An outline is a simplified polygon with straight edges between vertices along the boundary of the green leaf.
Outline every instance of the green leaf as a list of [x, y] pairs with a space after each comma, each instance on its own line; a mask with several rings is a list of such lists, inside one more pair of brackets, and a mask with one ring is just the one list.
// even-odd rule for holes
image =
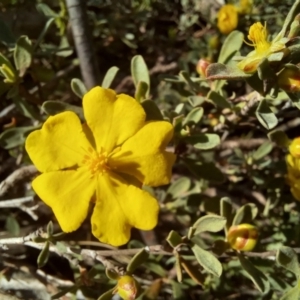
[[149, 256], [149, 252], [144, 248], [138, 252], [130, 261], [128, 264], [126, 269], [127, 273], [131, 274], [142, 264], [146, 261], [148, 260]]
[[[59, 292], [51, 296], [51, 299], [61, 299], [61, 297], [68, 293], [75, 293], [77, 291], [78, 287], [75, 285], [74, 284], [73, 286], [66, 288]], [[111, 300], [111, 298], [107, 298], [105, 299], [101, 299], [104, 300]]]
[[182, 282], [182, 273], [181, 262], [181, 258], [180, 256], [176, 251], [175, 256], [175, 260], [176, 258], [175, 265], [176, 273], [178, 282]]
[[200, 218], [194, 223], [193, 228], [197, 229], [196, 230], [194, 233], [195, 235], [205, 231], [212, 232], [217, 232], [223, 229], [226, 223], [226, 218], [222, 217], [223, 216], [211, 215], [207, 215]]
[[180, 177], [180, 178], [171, 184], [167, 191], [167, 194], [171, 194], [174, 199], [176, 198], [179, 198], [183, 196], [187, 193], [191, 186], [191, 179], [187, 177]]
[[238, 257], [242, 267], [248, 274], [250, 278], [255, 285], [259, 290], [259, 291], [263, 293], [267, 293], [268, 292], [270, 288], [270, 284], [266, 276], [258, 269], [251, 263], [249, 259], [244, 257], [242, 254], [238, 253]]
[[238, 209], [232, 223], [233, 226], [245, 223], [251, 223], [255, 218], [257, 216], [258, 210], [257, 206], [253, 203], [248, 203]]
[[50, 8], [47, 4], [43, 3], [40, 3], [36, 5], [37, 10], [46, 16], [46, 17], [53, 18], [59, 17], [59, 15]]
[[296, 0], [293, 4], [292, 8], [290, 9], [288, 14], [286, 17], [280, 33], [280, 37], [284, 37], [289, 29], [290, 24], [293, 22], [296, 16], [300, 11], [300, 1], [298, 0]]
[[196, 266], [189, 261], [184, 259], [183, 257], [180, 257], [180, 261], [181, 265], [193, 281], [198, 284], [203, 286], [205, 282], [206, 276], [203, 274], [201, 272], [198, 267], [199, 266]]
[[251, 76], [251, 75], [245, 73], [237, 67], [230, 67], [223, 64], [217, 63], [213, 63], [208, 66], [208, 67], [206, 71], [207, 79], [210, 80], [222, 80], [220, 79], [236, 80], [245, 79]]
[[192, 90], [197, 93], [200, 92], [200, 88], [199, 84], [195, 82], [190, 78], [189, 74], [185, 71], [181, 71], [179, 74], [179, 79], [180, 77], [183, 81], [183, 82], [187, 83], [191, 90]]
[[199, 264], [207, 271], [215, 276], [220, 277], [222, 273], [222, 266], [218, 259], [212, 254], [208, 251], [204, 250], [197, 245], [195, 244], [191, 248]]
[[146, 94], [145, 94], [147, 99], [149, 97], [150, 85], [150, 78], [148, 68], [142, 56], [141, 55], [137, 55], [133, 57], [131, 61], [131, 73], [136, 89], [137, 87], [139, 82], [141, 81], [145, 82], [148, 86], [148, 88]]
[[[118, 273], [113, 269], [106, 268], [105, 271], [106, 276], [110, 279], [113, 280], [118, 280], [120, 277]], [[91, 275], [89, 271], [89, 274], [91, 277], [92, 273]]]
[[146, 100], [141, 103], [141, 104], [146, 113], [146, 121], [163, 120], [163, 116], [162, 116], [161, 112], [153, 100]]
[[294, 273], [297, 277], [297, 279], [300, 275], [300, 272], [298, 259], [297, 254], [292, 248], [285, 246], [281, 246], [278, 250], [276, 255], [276, 259], [277, 263], [286, 269]]
[[46, 23], [35, 44], [33, 48], [33, 50], [34, 52], [42, 41], [45, 36], [52, 25], [54, 23], [55, 19], [55, 17], [54, 19], [53, 17], [49, 19]]
[[48, 100], [50, 101], [45, 101], [42, 106], [42, 110], [49, 115], [55, 115], [62, 112], [67, 111], [72, 111], [78, 115], [81, 120], [84, 120], [84, 116], [82, 107], [77, 106], [73, 105], [60, 101]]
[[48, 236], [52, 236], [53, 234], [53, 223], [54, 222], [50, 221], [47, 226], [47, 232]]
[[19, 236], [20, 232], [20, 226], [16, 218], [11, 215], [9, 215], [6, 219], [5, 223], [5, 227], [8, 232], [13, 236]]
[[83, 97], [87, 92], [87, 90], [84, 84], [81, 80], [77, 78], [73, 78], [71, 81], [71, 88], [74, 93], [81, 99], [83, 98]]
[[264, 83], [260, 78], [259, 80], [258, 74], [256, 71], [253, 75], [245, 79], [248, 84], [255, 90], [260, 94], [263, 95], [265, 93], [264, 88]]
[[110, 68], [106, 73], [101, 85], [104, 88], [109, 88], [111, 85], [115, 77], [119, 70], [119, 68], [115, 66], [114, 66]]
[[0, 146], [4, 148], [5, 149], [11, 149], [13, 148], [24, 144], [26, 136], [32, 131], [38, 128], [40, 126], [28, 126], [26, 127], [17, 127], [8, 129], [4, 131], [0, 134]]
[[0, 39], [1, 43], [9, 47], [14, 47], [16, 39], [12, 32], [5, 22], [1, 19], [0, 20]]
[[4, 64], [8, 66], [10, 70], [14, 72], [15, 74], [15, 69], [8, 58], [6, 57], [1, 53], [0, 54], [0, 66], [2, 66]]
[[227, 234], [228, 229], [231, 227], [233, 219], [234, 213], [233, 215], [233, 210], [232, 201], [227, 197], [222, 197], [220, 201], [220, 215], [227, 219], [225, 230]]
[[244, 34], [239, 31], [232, 31], [227, 37], [223, 43], [222, 47], [219, 54], [218, 63], [219, 63], [225, 64], [230, 61], [233, 56], [239, 51], [243, 43], [244, 39]]
[[213, 134], [201, 133], [200, 134], [184, 137], [183, 140], [187, 143], [193, 145], [194, 148], [202, 150], [208, 150], [213, 148], [219, 145], [220, 143], [220, 138], [217, 134]]
[[269, 130], [274, 128], [278, 123], [278, 120], [276, 116], [270, 108], [268, 104], [266, 99], [263, 99], [259, 104], [255, 113], [258, 120], [265, 128]]
[[190, 96], [187, 98], [190, 104], [194, 107], [198, 106], [205, 102], [206, 101], [205, 97], [201, 96]]
[[231, 109], [232, 106], [230, 102], [229, 102], [222, 96], [218, 93], [214, 91], [210, 91], [207, 96], [207, 98], [211, 100], [217, 107], [223, 108], [227, 108]]
[[296, 286], [288, 290], [280, 299], [281, 300], [299, 300], [300, 292], [300, 290], [298, 284], [299, 286], [299, 282]]
[[12, 98], [12, 99], [16, 106], [19, 111], [25, 116], [31, 119], [36, 120], [41, 120], [41, 119], [38, 108], [37, 107], [30, 104], [25, 100], [19, 96], [18, 95], [13, 97]]
[[170, 280], [171, 285], [172, 289], [172, 299], [177, 300], [182, 300], [186, 299], [185, 294], [183, 290], [182, 284], [179, 283], [173, 280]]
[[182, 243], [182, 238], [176, 231], [172, 230], [169, 234], [166, 240], [170, 245], [170, 246], [174, 248], [178, 246], [178, 245]]
[[259, 160], [263, 158], [267, 155], [272, 151], [273, 147], [272, 143], [268, 141], [266, 141], [254, 152], [252, 156], [254, 160]]
[[192, 173], [199, 178], [204, 179], [206, 180], [220, 183], [224, 181], [224, 176], [222, 172], [217, 168], [215, 164], [211, 162], [207, 163], [201, 163], [195, 160], [185, 158], [183, 161], [187, 167], [191, 172]]
[[148, 86], [148, 84], [147, 83], [143, 81], [139, 81], [136, 87], [135, 98], [139, 103], [140, 103], [147, 98]]
[[50, 242], [47, 241], [45, 244], [44, 248], [42, 250], [39, 255], [37, 259], [38, 268], [40, 268], [44, 266], [47, 262], [49, 257], [49, 254]]
[[198, 124], [200, 121], [203, 115], [203, 111], [204, 112], [202, 107], [196, 107], [192, 109], [185, 118], [182, 125], [184, 126], [188, 124]]
[[17, 41], [14, 52], [14, 62], [17, 70], [19, 70], [19, 76], [22, 77], [30, 66], [32, 61], [32, 54], [33, 50], [32, 45], [30, 39], [26, 36], [21, 36]]
[[268, 136], [271, 141], [275, 143], [279, 146], [284, 148], [288, 148], [291, 142], [291, 141], [285, 133], [285, 132], [278, 130], [267, 133], [269, 134], [268, 135]]

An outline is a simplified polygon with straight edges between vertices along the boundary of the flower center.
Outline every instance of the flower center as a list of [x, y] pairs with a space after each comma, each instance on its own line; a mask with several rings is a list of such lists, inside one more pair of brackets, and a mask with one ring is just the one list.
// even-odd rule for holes
[[83, 163], [88, 166], [92, 176], [99, 175], [100, 175], [107, 171], [109, 168], [107, 164], [108, 160], [108, 157], [107, 152], [105, 152], [102, 148], [99, 153], [94, 150], [91, 148], [88, 149], [89, 154], [84, 155]]
[[256, 22], [258, 23], [255, 23], [250, 27], [249, 32], [248, 38], [251, 42], [252, 40], [252, 44], [245, 42], [249, 45], [254, 47], [257, 52], [261, 53], [265, 52], [269, 50], [271, 46], [271, 43], [267, 41], [268, 31], [267, 33], [266, 24], [264, 27], [260, 22]]

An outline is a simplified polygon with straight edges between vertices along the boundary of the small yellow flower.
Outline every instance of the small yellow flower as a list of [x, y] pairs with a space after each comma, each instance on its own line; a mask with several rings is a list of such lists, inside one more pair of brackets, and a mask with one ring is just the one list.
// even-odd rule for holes
[[284, 55], [284, 49], [286, 48], [285, 43], [289, 40], [285, 38], [281, 38], [281, 33], [279, 33], [275, 39], [271, 42], [267, 40], [268, 36], [266, 25], [264, 27], [260, 22], [256, 22], [250, 27], [249, 32], [248, 39], [253, 43], [249, 45], [254, 47], [254, 51], [250, 52], [247, 57], [238, 63], [238, 67], [246, 73], [254, 73], [257, 69], [258, 66], [263, 59], [268, 58], [271, 54], [279, 52], [283, 52], [282, 58]]
[[139, 284], [132, 276], [128, 275], [123, 275], [118, 281], [116, 291], [123, 300], [133, 300], [137, 297], [139, 290]]
[[221, 33], [226, 34], [228, 34], [236, 28], [238, 24], [238, 14], [237, 9], [234, 5], [230, 4], [225, 4], [227, 5], [222, 6], [218, 13], [217, 17], [218, 19], [217, 25]]
[[159, 207], [157, 200], [147, 192], [141, 189], [142, 184], [153, 186], [163, 185], [169, 183], [171, 175], [171, 168], [175, 160], [175, 155], [164, 150], [173, 135], [173, 126], [167, 121], [146, 121], [146, 115], [141, 105], [133, 98], [124, 94], [118, 95], [112, 90], [95, 87], [83, 97], [83, 106], [86, 123], [82, 124], [75, 113], [67, 111], [48, 118], [41, 129], [31, 133], [26, 140], [26, 149], [31, 159], [37, 168], [42, 174], [35, 178], [32, 184], [34, 190], [43, 201], [52, 208], [61, 227], [64, 232], [70, 232], [78, 229], [88, 214], [90, 204], [94, 205], [91, 220], [93, 235], [103, 242], [116, 246], [124, 244], [129, 241], [131, 228], [135, 227], [144, 230], [150, 230], [156, 226]]

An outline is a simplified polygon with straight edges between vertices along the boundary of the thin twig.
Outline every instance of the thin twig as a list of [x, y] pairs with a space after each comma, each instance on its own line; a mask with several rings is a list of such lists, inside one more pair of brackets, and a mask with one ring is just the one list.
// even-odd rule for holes
[[0, 184], [0, 197], [2, 197], [9, 189], [15, 185], [18, 181], [26, 179], [26, 178], [35, 176], [38, 172], [35, 166], [34, 165], [30, 165], [28, 166], [22, 167], [16, 170], [11, 174], [3, 181]]

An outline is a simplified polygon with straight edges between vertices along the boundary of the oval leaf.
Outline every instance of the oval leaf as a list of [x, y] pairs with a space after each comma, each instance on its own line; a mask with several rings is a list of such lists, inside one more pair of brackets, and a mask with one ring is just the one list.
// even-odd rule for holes
[[269, 130], [274, 128], [278, 123], [278, 120], [276, 116], [271, 109], [265, 99], [263, 99], [259, 104], [255, 113], [258, 120], [261, 124], [263, 126], [267, 129]]
[[187, 177], [182, 177], [180, 178], [171, 184], [171, 185], [167, 191], [167, 195], [168, 194], [172, 195], [173, 198], [177, 198], [181, 197], [190, 189], [191, 185], [191, 179]]
[[290, 271], [294, 273], [298, 278], [300, 274], [299, 264], [297, 254], [292, 248], [284, 246], [282, 246], [282, 247], [278, 249], [276, 256], [276, 260], [278, 264]]
[[149, 252], [144, 248], [136, 254], [130, 261], [128, 264], [126, 269], [127, 273], [131, 274], [143, 263], [149, 258]]
[[196, 230], [194, 234], [198, 234], [205, 231], [213, 232], [217, 232], [223, 229], [226, 223], [226, 219], [224, 217], [215, 215], [208, 215], [198, 219], [194, 224], [193, 226]]
[[198, 262], [205, 270], [214, 275], [218, 277], [220, 277], [222, 273], [222, 266], [218, 259], [212, 254], [209, 252], [201, 248], [197, 245], [193, 245], [192, 250]]
[[299, 300], [300, 293], [299, 284], [299, 282], [297, 285], [286, 292], [280, 299], [281, 300]]
[[137, 55], [133, 57], [131, 61], [131, 73], [135, 86], [136, 87], [137, 87], [139, 82], [141, 81], [145, 82], [148, 86], [147, 92], [146, 93], [146, 97], [150, 96], [149, 95], [150, 85], [150, 78], [148, 68], [142, 56], [141, 55]]
[[257, 215], [258, 211], [258, 209], [256, 205], [252, 203], [249, 203], [239, 208], [233, 220], [232, 225], [238, 225], [244, 223], [250, 223], [254, 220]]
[[188, 114], [184, 120], [182, 125], [184, 126], [188, 124], [195, 124], [199, 123], [203, 115], [203, 111], [204, 112], [202, 107], [195, 107], [197, 108], [193, 108]]
[[32, 45], [30, 39], [26, 36], [21, 36], [17, 41], [14, 52], [14, 60], [17, 70], [19, 70], [19, 76], [22, 77], [25, 73], [27, 68], [31, 65], [32, 59], [32, 50], [33, 52]]
[[266, 276], [249, 261], [249, 259], [245, 258], [242, 254], [238, 254], [238, 257], [242, 267], [248, 274], [250, 278], [258, 289], [263, 293], [269, 292], [268, 291], [270, 287], [270, 284]]
[[87, 92], [87, 90], [84, 84], [81, 80], [77, 78], [73, 78], [71, 81], [71, 88], [74, 93], [81, 99], [83, 98], [83, 97]]
[[253, 156], [252, 156], [254, 160], [258, 160], [263, 158], [267, 155], [272, 151], [273, 147], [272, 143], [268, 141], [267, 141], [261, 145], [253, 154]]
[[39, 255], [37, 259], [38, 268], [40, 268], [44, 266], [47, 262], [49, 257], [49, 252], [50, 244], [47, 240], [44, 247], [42, 250]]
[[119, 70], [119, 68], [115, 66], [114, 66], [110, 68], [106, 73], [101, 85], [104, 88], [108, 88], [112, 85], [111, 84]]
[[216, 134], [212, 134], [203, 133], [195, 135], [186, 137], [184, 139], [187, 143], [192, 144], [194, 148], [204, 150], [208, 150], [213, 148], [219, 145], [220, 143], [220, 137]]

